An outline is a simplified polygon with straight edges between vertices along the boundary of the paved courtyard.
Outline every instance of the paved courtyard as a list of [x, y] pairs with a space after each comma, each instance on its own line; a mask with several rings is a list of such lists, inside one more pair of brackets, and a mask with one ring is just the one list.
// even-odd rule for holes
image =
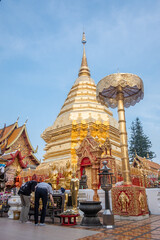
[[65, 226], [61, 226], [58, 220], [53, 225], [50, 220], [51, 219], [46, 219], [46, 226], [34, 226], [34, 223], [22, 224], [15, 220], [11, 220], [6, 217], [0, 217], [0, 240], [10, 240], [8, 239], [17, 240], [33, 240], [31, 239], [40, 240], [102, 240], [106, 239], [125, 240], [129, 240], [134, 239], [139, 240], [156, 239], [160, 239], [160, 215], [152, 215], [147, 219], [139, 221], [115, 221], [115, 229], [107, 229], [100, 227], [93, 228], [89, 227], [84, 227], [80, 226], [81, 219], [78, 220], [78, 225], [70, 227]]

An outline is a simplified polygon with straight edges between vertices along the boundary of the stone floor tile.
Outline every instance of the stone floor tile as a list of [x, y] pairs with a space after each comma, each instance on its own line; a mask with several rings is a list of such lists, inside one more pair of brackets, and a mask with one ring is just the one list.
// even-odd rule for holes
[[160, 235], [160, 231], [156, 230], [151, 231], [152, 235], [153, 234], [159, 235], [158, 234]]
[[128, 232], [123, 232], [123, 235], [137, 237], [139, 236], [144, 233], [134, 231], [130, 231]]
[[83, 239], [77, 239], [80, 240], [101, 240], [109, 238], [110, 240], [113, 235], [111, 234], [105, 234], [99, 233], [94, 235], [93, 235], [89, 237], [81, 238]]
[[143, 234], [145, 235], [140, 236], [144, 238], [155, 239], [159, 240], [160, 239], [160, 235], [147, 234]]
[[158, 239], [159, 240], [160, 238], [160, 234], [151, 234], [152, 238], [153, 239]]
[[115, 240], [131, 240], [134, 238], [131, 236], [117, 235], [112, 236], [110, 239]]
[[116, 232], [116, 234], [124, 232], [121, 228], [121, 230], [117, 229], [116, 229], [112, 232], [115, 234]]
[[127, 226], [123, 226], [123, 228], [121, 228], [125, 231], [133, 229], [132, 228]]
[[145, 238], [139, 237], [134, 240], [149, 240], [151, 238]]

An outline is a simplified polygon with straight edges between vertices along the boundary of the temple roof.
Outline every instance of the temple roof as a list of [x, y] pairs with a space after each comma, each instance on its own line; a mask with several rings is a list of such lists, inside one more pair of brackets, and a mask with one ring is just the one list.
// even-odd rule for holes
[[139, 163], [139, 165], [147, 169], [156, 170], [160, 170], [160, 164], [154, 162], [149, 159], [148, 159], [144, 157], [145, 158], [138, 156], [137, 153], [132, 164], [134, 167], [134, 165], [138, 159]]
[[[29, 147], [30, 155], [29, 155], [33, 161], [34, 161], [36, 165], [39, 164], [39, 160], [37, 159], [33, 153], [35, 153], [36, 152], [33, 147], [30, 141], [27, 131], [26, 127], [26, 123], [23, 125], [19, 127], [18, 126], [18, 121], [13, 124], [9, 126], [5, 127], [5, 129], [0, 129], [1, 132], [4, 131], [3, 134], [2, 138], [0, 139], [1, 147], [2, 149], [4, 145], [5, 145], [6, 150], [2, 157], [5, 158], [9, 158], [9, 154], [10, 156], [12, 153], [10, 149], [17, 140], [23, 135], [23, 138], [27, 140], [27, 146]], [[20, 145], [19, 145], [16, 150], [16, 151], [20, 151]]]
[[[0, 130], [0, 134], [3, 132], [3, 134], [1, 138], [0, 137], [0, 142], [1, 142], [11, 134], [13, 130], [17, 128], [18, 126], [18, 122], [15, 122], [15, 123], [5, 127], [1, 129]], [[4, 132], [2, 131], [4, 130]]]
[[18, 138], [20, 136], [23, 129], [23, 126], [19, 127], [15, 129], [14, 130], [8, 138], [8, 142], [7, 147], [11, 146]]

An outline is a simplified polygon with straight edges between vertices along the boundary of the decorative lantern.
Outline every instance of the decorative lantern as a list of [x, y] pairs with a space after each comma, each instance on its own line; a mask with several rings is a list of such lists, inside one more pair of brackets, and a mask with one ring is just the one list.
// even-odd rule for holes
[[101, 170], [100, 168], [101, 173], [98, 174], [100, 177], [101, 188], [105, 191], [105, 210], [103, 214], [103, 223], [104, 227], [111, 228], [115, 227], [114, 226], [114, 216], [111, 211], [110, 209], [109, 194], [109, 190], [111, 190], [113, 181], [115, 180], [115, 178], [112, 173], [109, 172], [111, 169], [107, 167], [107, 161], [103, 161], [103, 166]]

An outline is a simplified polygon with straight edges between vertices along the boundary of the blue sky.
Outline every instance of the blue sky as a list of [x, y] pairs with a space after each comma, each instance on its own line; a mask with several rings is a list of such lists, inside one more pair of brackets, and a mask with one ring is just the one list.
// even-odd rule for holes
[[[131, 123], [137, 117], [139, 117], [143, 125], [144, 132], [150, 139], [152, 143], [152, 149], [157, 155], [156, 162], [160, 163], [160, 146], [159, 142], [160, 128], [160, 56], [160, 1], [156, 0], [91, 0], [26, 0], [0, 0], [0, 71], [1, 109], [0, 126], [2, 129], [4, 122], [8, 125], [16, 121], [19, 115], [19, 125], [22, 125], [28, 117], [27, 129], [33, 147], [39, 146], [37, 157], [42, 160], [43, 150], [45, 143], [40, 136], [43, 131], [54, 122], [62, 106], [69, 91], [77, 77], [81, 62], [82, 54], [82, 46], [81, 42], [83, 29], [85, 31], [87, 40], [86, 49], [87, 58], [92, 77], [96, 84], [104, 77], [118, 71], [136, 74], [142, 78], [144, 83], [144, 99], [133, 107], [126, 109], [126, 115], [128, 134]], [[118, 119], [117, 110], [112, 110], [115, 118]]]

